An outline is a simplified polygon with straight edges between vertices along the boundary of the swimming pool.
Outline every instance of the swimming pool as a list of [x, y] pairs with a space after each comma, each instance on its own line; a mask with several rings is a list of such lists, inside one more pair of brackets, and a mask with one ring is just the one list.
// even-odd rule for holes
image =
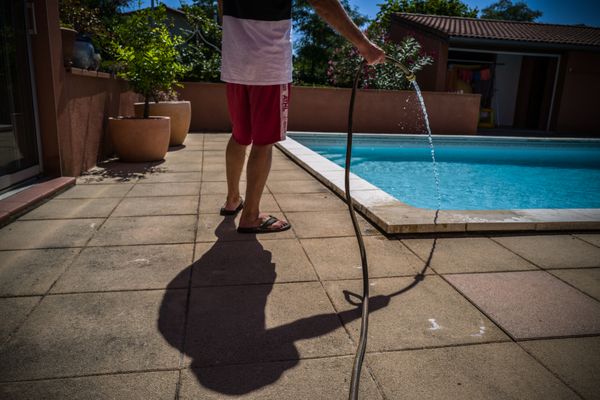
[[[523, 209], [567, 209], [600, 208], [600, 140], [582, 139], [557, 140], [553, 139], [483, 137], [459, 137], [435, 136], [434, 143], [440, 180], [441, 210], [500, 210]], [[430, 151], [426, 135], [356, 135], [353, 148], [352, 172], [404, 203], [423, 209], [437, 209], [437, 197]], [[345, 147], [345, 134], [308, 134], [292, 133], [291, 138], [340, 166], [344, 167]]]

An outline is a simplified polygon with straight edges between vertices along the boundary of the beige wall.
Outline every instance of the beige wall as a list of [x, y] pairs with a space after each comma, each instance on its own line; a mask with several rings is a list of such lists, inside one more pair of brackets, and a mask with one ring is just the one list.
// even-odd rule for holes
[[[424, 120], [415, 93], [411, 91], [394, 91], [360, 90], [357, 95], [354, 125], [356, 132], [407, 133], [420, 133], [425, 132]], [[291, 92], [288, 130], [345, 132], [347, 128], [348, 105], [350, 97], [350, 89], [294, 87]], [[424, 97], [428, 112], [433, 133], [442, 134], [475, 134], [478, 120], [479, 104], [479, 95], [435, 92], [424, 92]], [[224, 84], [187, 82], [184, 88], [179, 89], [180, 99], [192, 101], [192, 116], [191, 131], [230, 131], [231, 127], [228, 115], [225, 88]]]

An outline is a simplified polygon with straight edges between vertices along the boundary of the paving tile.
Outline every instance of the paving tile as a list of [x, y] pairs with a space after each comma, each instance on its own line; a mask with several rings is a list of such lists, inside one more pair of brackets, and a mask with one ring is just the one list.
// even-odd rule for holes
[[[182, 375], [181, 394], [180, 399], [196, 400], [194, 399], [213, 400], [231, 398], [250, 400], [268, 400], [297, 399], [325, 400], [342, 399], [348, 398], [349, 384], [348, 375], [352, 368], [352, 357], [338, 357], [318, 359], [287, 361], [235, 366], [204, 368], [184, 371]], [[359, 390], [359, 398], [373, 400], [382, 399], [373, 380], [363, 368]]]
[[166, 160], [157, 166], [157, 169], [163, 172], [198, 172], [202, 171], [202, 160], [198, 160], [193, 162], [183, 161], [170, 161]]
[[275, 197], [282, 209], [287, 212], [292, 211], [338, 211], [343, 209], [347, 206], [340, 198], [333, 194], [329, 193], [316, 193], [308, 194], [308, 193], [300, 196], [297, 194], [276, 194]]
[[600, 234], [576, 234], [574, 236], [594, 245], [598, 247], [600, 247]]
[[396, 352], [367, 355], [367, 361], [388, 399], [463, 399], [496, 400], [523, 399], [533, 400], [566, 399], [578, 399], [579, 397], [514, 343], [495, 343], [478, 345]]
[[0, 296], [33, 295], [44, 295], [51, 286], [72, 262], [79, 251], [78, 249], [44, 249], [42, 250], [32, 250], [4, 251], [0, 253]]
[[192, 286], [232, 285], [239, 284], [308, 281], [313, 281], [317, 280], [315, 273], [298, 240], [294, 239], [270, 240], [254, 240], [231, 242], [200, 243], [196, 245], [193, 279]]
[[127, 197], [136, 197], [159, 196], [195, 196], [199, 195], [201, 182], [172, 182], [170, 183], [161, 183], [151, 184], [137, 185], [128, 193]]
[[600, 303], [588, 297], [544, 271], [528, 271], [524, 272], [507, 272], [499, 273], [447, 275], [446, 279], [516, 339], [551, 337], [600, 333]]
[[198, 195], [194, 196], [175, 196], [169, 197], [165, 196], [145, 197], [128, 197], [122, 200], [111, 216], [138, 216], [161, 215], [175, 215], [196, 214], [198, 209]]
[[547, 236], [542, 236], [493, 237], [493, 239], [530, 261], [543, 268], [571, 268], [600, 267], [600, 248], [594, 246], [569, 235], [557, 235]]
[[195, 150], [184, 148], [177, 150], [174, 148], [166, 154], [165, 161], [169, 162], [184, 163], [202, 163], [203, 153], [204, 152]]
[[600, 300], [600, 268], [594, 268], [590, 269], [576, 269], [554, 270], [548, 271], [552, 274], [567, 282], [580, 290], [597, 299]]
[[433, 249], [434, 239], [406, 239], [402, 242], [411, 249], [423, 260], [427, 260], [431, 257], [430, 266], [439, 273], [483, 272], [521, 270], [538, 270], [538, 268], [515, 254], [487, 238], [437, 238]]
[[[206, 195], [217, 195], [215, 194], [226, 195], [227, 193], [227, 184], [224, 180], [220, 182], [203, 182], [201, 189], [201, 196]], [[246, 189], [246, 182], [241, 181], [240, 184], [240, 192], [244, 197]], [[269, 189], [265, 186], [263, 193], [270, 193]], [[221, 197], [224, 199], [224, 196]]]
[[102, 162], [90, 169], [84, 172], [81, 176], [77, 178], [77, 184], [95, 185], [98, 184], [129, 184], [137, 182], [140, 178], [147, 174], [152, 174], [155, 170], [155, 162], [135, 163], [120, 162], [117, 158], [106, 162]]
[[133, 217], [111, 217], [106, 222], [92, 239], [88, 245], [92, 246], [124, 245], [137, 244], [160, 244], [193, 242], [196, 222], [196, 216], [192, 215], [179, 215], [177, 216], [155, 216]]
[[[225, 169], [221, 169], [223, 170], [207, 170], [203, 171], [203, 173], [202, 178], [203, 182], [226, 182], [226, 174]], [[246, 174], [242, 173], [240, 180], [242, 181], [246, 181]]]
[[122, 183], [120, 184], [116, 184], [76, 185], [55, 197], [58, 199], [89, 198], [124, 197], [133, 186], [131, 183]]
[[272, 193], [297, 193], [331, 193], [329, 189], [319, 182], [314, 179], [312, 180], [279, 180], [271, 181], [267, 182], [267, 186]]
[[0, 298], [0, 319], [2, 322], [0, 325], [0, 344], [3, 344], [4, 342], [14, 330], [18, 328], [25, 320], [28, 314], [39, 301], [41, 297], [19, 297], [15, 298]]
[[106, 247], [93, 247], [84, 249], [74, 263], [58, 281], [51, 291], [54, 293], [60, 293], [94, 291], [151, 289], [174, 288], [185, 288], [188, 284], [193, 248], [191, 243], [181, 245], [157, 245]]
[[48, 380], [0, 384], [0, 397], [5, 400], [25, 400], [33, 399], [56, 400], [87, 400], [91, 399], [98, 400], [124, 399], [133, 400], [170, 400], [174, 398], [179, 374], [175, 371], [162, 372], [134, 373]]
[[[232, 241], [256, 240], [257, 235], [251, 234], [240, 234], [236, 231], [240, 216], [239, 213], [235, 218], [222, 216], [218, 214], [200, 214], [198, 221], [198, 227], [196, 239], [197, 242]], [[267, 234], [270, 239], [282, 239], [295, 238], [293, 225], [292, 228], [282, 232], [271, 233]], [[276, 213], [274, 215], [279, 218], [286, 219], [283, 215]]]
[[[507, 336], [449, 285], [440, 278], [433, 276], [426, 276], [424, 280], [417, 281], [413, 278], [398, 278], [372, 279], [370, 285], [370, 318], [368, 344], [368, 351], [385, 351], [402, 349], [508, 340]], [[357, 342], [360, 334], [360, 298], [351, 297], [355, 305], [350, 304], [345, 298], [344, 292], [348, 291], [360, 296], [362, 292], [362, 283], [359, 279], [351, 281], [331, 281], [325, 283], [326, 289], [350, 334]]]
[[600, 337], [587, 337], [583, 338], [556, 339], [552, 340], [541, 340], [521, 342], [521, 345], [543, 364], [556, 374], [586, 399], [598, 399], [600, 394]]
[[176, 183], [191, 182], [197, 182], [201, 181], [202, 172], [179, 172], [175, 173], [158, 173], [146, 174], [140, 177], [137, 183], [141, 184], [152, 183], [167, 183], [172, 182]]
[[293, 283], [222, 287], [192, 288], [185, 353], [193, 368], [209, 366], [268, 361], [286, 360], [354, 354], [354, 346], [342, 327], [336, 314], [320, 284], [315, 283]]
[[91, 199], [53, 199], [36, 208], [19, 218], [21, 220], [46, 219], [59, 219], [82, 218], [107, 218], [120, 200], [120, 198], [93, 198]]
[[[299, 238], [337, 237], [348, 236], [354, 236], [354, 231], [348, 210], [344, 211], [310, 212], [291, 212], [285, 213]], [[378, 234], [378, 230], [361, 217], [357, 215], [361, 231], [365, 235], [374, 235]]]
[[[221, 194], [205, 194], [200, 197], [200, 208], [199, 206], [200, 213], [207, 213], [211, 214], [218, 213], [220, 209], [225, 203], [225, 196]], [[281, 211], [273, 195], [264, 192], [261, 198], [260, 208], [263, 212], [276, 213], [280, 213]]]
[[0, 229], [0, 250], [7, 250], [64, 247], [79, 247], [84, 245], [97, 229], [97, 227], [105, 220], [101, 219], [70, 219], [65, 220], [51, 220], [17, 221], [12, 223]]
[[[354, 237], [338, 238], [302, 239], [302, 243], [321, 280], [357, 279], [362, 277], [361, 260], [357, 242]], [[423, 270], [425, 263], [412, 254], [399, 240], [389, 240], [382, 236], [365, 236], [363, 239], [366, 250], [370, 277], [405, 276], [414, 276]]]
[[292, 170], [276, 171], [272, 171], [269, 175], [268, 182], [279, 181], [284, 180], [282, 181], [295, 180], [312, 180], [316, 179], [313, 176], [299, 168], [298, 169]]
[[[162, 335], [182, 341], [186, 290], [167, 291], [156, 291], [95, 293], [47, 296], [32, 313], [17, 333], [0, 351], [0, 375], [5, 381], [47, 378], [142, 370], [176, 368], [179, 363], [179, 351], [166, 343]], [[157, 317], [168, 314], [169, 323], [160, 326], [161, 332], [157, 331]]]

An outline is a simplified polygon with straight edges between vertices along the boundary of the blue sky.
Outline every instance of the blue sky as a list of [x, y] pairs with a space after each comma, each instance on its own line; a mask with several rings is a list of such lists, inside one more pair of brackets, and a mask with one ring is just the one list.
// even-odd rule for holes
[[[596, 0], [526, 0], [526, 2], [531, 8], [542, 11], [543, 15], [537, 22], [567, 24], [571, 24], [584, 23], [588, 25], [600, 27], [600, 1]], [[378, 10], [378, 0], [350, 0], [351, 3], [358, 7], [360, 11], [370, 17], [374, 17]], [[480, 10], [496, 1], [494, 0], [462, 0], [472, 7], [476, 7]], [[191, 0], [161, 0], [166, 4], [173, 7], [179, 6], [181, 2], [186, 3], [191, 3]], [[143, 7], [150, 5], [150, 0], [142, 0]], [[133, 1], [137, 4], [137, 0]]]

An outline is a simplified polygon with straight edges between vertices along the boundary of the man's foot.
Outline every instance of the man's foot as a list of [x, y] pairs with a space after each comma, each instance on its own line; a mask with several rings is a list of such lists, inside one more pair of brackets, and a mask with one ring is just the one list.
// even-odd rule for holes
[[276, 217], [269, 215], [261, 215], [255, 222], [254, 220], [255, 225], [245, 225], [240, 220], [240, 225], [237, 229], [237, 233], [249, 233], [256, 234], [265, 233], [280, 232], [285, 231], [291, 228], [291, 224], [285, 221], [277, 219]]
[[243, 199], [240, 196], [239, 201], [239, 203], [234, 203], [232, 204], [228, 202], [226, 202], [225, 206], [220, 209], [220, 215], [227, 216], [237, 215], [237, 213], [243, 209], [244, 203]]

